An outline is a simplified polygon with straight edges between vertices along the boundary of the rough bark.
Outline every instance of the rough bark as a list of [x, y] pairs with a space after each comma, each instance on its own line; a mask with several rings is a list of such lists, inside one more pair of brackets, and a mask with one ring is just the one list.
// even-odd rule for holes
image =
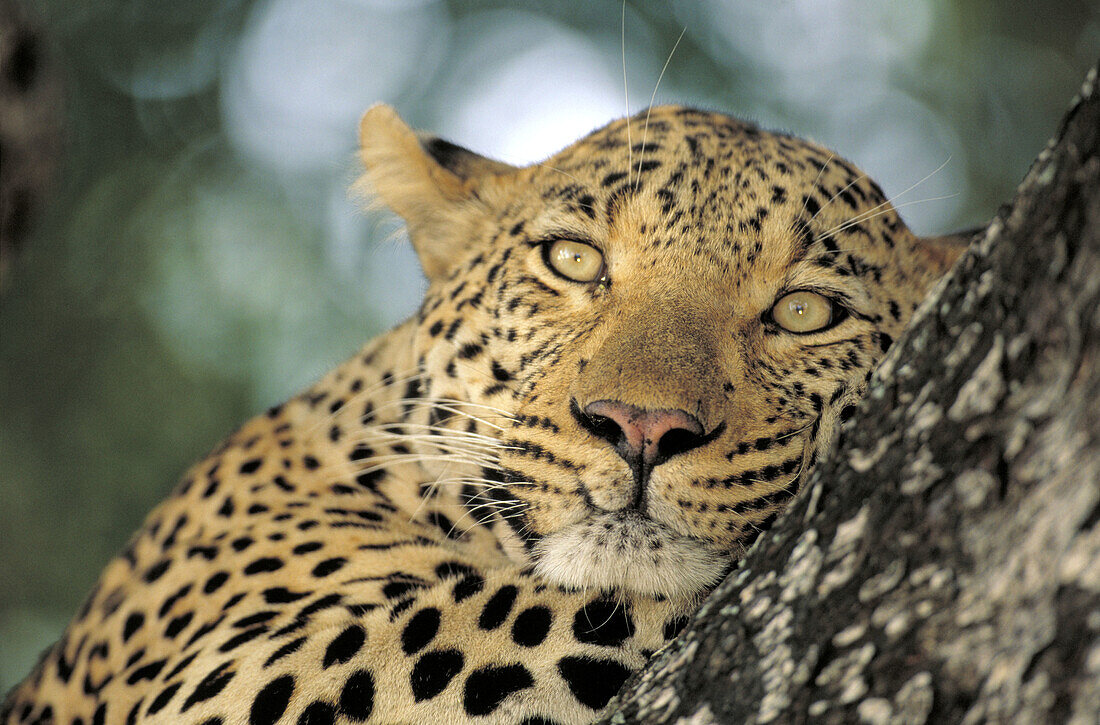
[[625, 688], [608, 722], [684, 723], [843, 722], [1100, 722], [1100, 92], [1094, 67], [1056, 137], [1034, 164], [1016, 194], [926, 303], [877, 371], [867, 397], [798, 501], [704, 605], [690, 627]]

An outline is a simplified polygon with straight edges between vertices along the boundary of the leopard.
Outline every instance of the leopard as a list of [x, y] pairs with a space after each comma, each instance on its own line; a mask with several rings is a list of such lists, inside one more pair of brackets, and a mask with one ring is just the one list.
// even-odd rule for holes
[[586, 723], [603, 716], [622, 685], [688, 624], [694, 611], [792, 501], [855, 409], [873, 370], [927, 293], [965, 248], [967, 234], [921, 237], [909, 230], [882, 189], [855, 166], [818, 144], [713, 111], [662, 105], [610, 122], [543, 162], [514, 167], [408, 126], [389, 105], [367, 110], [358, 128], [363, 171], [354, 193], [400, 216], [429, 284], [417, 311], [300, 394], [245, 423], [188, 472], [105, 570], [64, 633], [6, 698], [0, 716], [3, 723], [189, 723], [215, 725], [294, 723]]

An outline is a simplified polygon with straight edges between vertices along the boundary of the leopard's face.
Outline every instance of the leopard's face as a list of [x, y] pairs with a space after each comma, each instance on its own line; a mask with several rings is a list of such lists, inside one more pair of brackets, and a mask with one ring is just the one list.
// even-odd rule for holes
[[[494, 437], [466, 485], [472, 516], [496, 516], [515, 556], [526, 559], [545, 579], [565, 586], [619, 588], [651, 595], [691, 597], [711, 586], [791, 499], [875, 364], [951, 257], [911, 235], [876, 185], [849, 164], [811, 143], [762, 131], [725, 116], [668, 106], [616, 123], [595, 132], [542, 164], [515, 170], [483, 162], [454, 147], [426, 144], [431, 159], [457, 178], [463, 198], [431, 221], [409, 223], [414, 240], [453, 236], [419, 316], [423, 396], [473, 402], [478, 425], [434, 412], [426, 423]], [[442, 461], [439, 476], [458, 464]]]

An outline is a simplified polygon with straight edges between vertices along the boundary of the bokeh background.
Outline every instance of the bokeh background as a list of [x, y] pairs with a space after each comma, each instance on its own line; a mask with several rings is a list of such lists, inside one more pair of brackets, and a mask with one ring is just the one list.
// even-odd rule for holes
[[391, 217], [359, 212], [345, 190], [355, 175], [356, 119], [373, 101], [389, 101], [414, 125], [514, 164], [536, 161], [609, 119], [646, 107], [668, 60], [655, 100], [721, 109], [826, 143], [864, 168], [893, 195], [932, 175], [896, 201], [917, 232], [930, 233], [981, 223], [1006, 199], [1050, 134], [1100, 47], [1100, 5], [1091, 0], [909, 0], [903, 4], [872, 0], [649, 0], [545, 0], [541, 2], [410, 0], [27, 0], [61, 91], [57, 108], [64, 143], [53, 185], [0, 289], [0, 694], [25, 674], [42, 648], [55, 639], [100, 569], [184, 469], [238, 423], [290, 395], [414, 309], [425, 284]]

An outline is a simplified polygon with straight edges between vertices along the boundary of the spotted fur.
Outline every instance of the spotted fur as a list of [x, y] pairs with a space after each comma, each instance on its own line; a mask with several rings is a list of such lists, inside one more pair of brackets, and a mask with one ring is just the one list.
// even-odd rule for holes
[[[595, 719], [624, 680], [685, 625], [687, 615], [792, 498], [856, 399], [871, 369], [958, 250], [943, 240], [918, 239], [906, 228], [878, 187], [853, 166], [815, 145], [722, 115], [664, 106], [601, 128], [542, 164], [516, 169], [408, 129], [388, 107], [374, 107], [361, 123], [365, 187], [404, 218], [431, 285], [416, 316], [373, 342], [306, 392], [246, 424], [189, 473], [107, 569], [68, 629], [3, 705], [3, 722], [109, 723], [586, 722]], [[646, 460], [624, 454], [623, 431], [592, 411], [599, 400], [632, 411], [669, 411], [698, 427], [663, 434]], [[795, 335], [777, 326], [768, 312], [779, 297], [796, 288], [817, 291], [837, 303], [837, 324], [819, 332]], [[548, 267], [544, 250], [557, 239], [577, 240], [601, 250], [606, 272], [590, 284], [564, 279]]]

